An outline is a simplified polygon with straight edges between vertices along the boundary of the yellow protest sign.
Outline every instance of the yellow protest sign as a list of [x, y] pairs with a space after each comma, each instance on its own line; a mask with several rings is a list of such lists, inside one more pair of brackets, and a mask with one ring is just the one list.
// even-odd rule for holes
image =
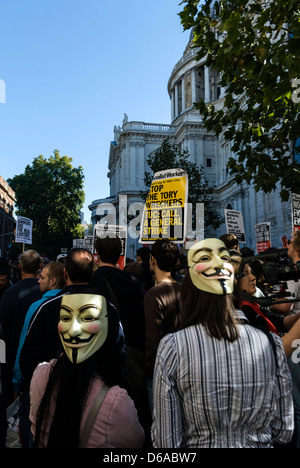
[[186, 172], [180, 169], [171, 169], [155, 173], [145, 205], [142, 219], [141, 228], [140, 242], [145, 244], [154, 242], [160, 239], [168, 239], [178, 243], [183, 243], [185, 239], [187, 202], [188, 192], [188, 177]]

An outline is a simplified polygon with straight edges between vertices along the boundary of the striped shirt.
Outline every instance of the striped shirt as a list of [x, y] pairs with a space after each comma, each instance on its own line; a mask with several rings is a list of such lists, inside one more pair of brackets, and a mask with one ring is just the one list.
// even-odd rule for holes
[[[240, 337], [232, 343], [224, 340], [218, 340], [209, 336], [202, 325], [191, 326], [176, 333], [166, 335], [161, 341], [158, 349], [154, 374], [154, 406], [152, 430], [152, 440], [154, 448], [205, 447], [272, 447], [274, 442], [287, 443], [291, 440], [294, 428], [293, 407], [291, 391], [291, 377], [281, 339], [277, 336], [273, 335], [277, 343], [277, 367], [271, 345], [266, 335], [261, 331], [247, 324], [240, 324], [239, 329]], [[246, 319], [242, 312], [238, 311], [240, 318]]]

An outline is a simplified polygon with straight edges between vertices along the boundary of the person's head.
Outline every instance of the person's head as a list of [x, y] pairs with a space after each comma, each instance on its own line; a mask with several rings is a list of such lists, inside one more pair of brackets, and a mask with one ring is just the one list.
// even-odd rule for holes
[[147, 264], [149, 264], [149, 261], [151, 252], [149, 248], [144, 246], [137, 249], [137, 253], [136, 258], [137, 258], [137, 262]]
[[167, 272], [171, 272], [175, 268], [177, 261], [179, 257], [179, 250], [176, 244], [171, 241], [167, 240], [158, 240], [153, 244], [151, 248], [150, 263], [150, 268], [153, 272], [156, 266], [161, 271]]
[[64, 277], [67, 285], [85, 283], [89, 283], [92, 275], [93, 269], [93, 258], [92, 254], [88, 250], [81, 248], [74, 248], [69, 251], [65, 260], [65, 273]]
[[85, 294], [68, 294], [62, 297], [60, 309], [60, 320], [58, 326], [59, 335], [65, 352], [70, 361], [74, 364], [80, 363], [87, 359], [101, 347], [107, 338], [108, 328], [108, 316], [106, 298], [98, 294]]
[[121, 240], [119, 236], [113, 237], [103, 237], [105, 238], [100, 237], [96, 238], [95, 243], [95, 248], [97, 252], [100, 262], [113, 265], [116, 265], [122, 252], [122, 245]]
[[57, 254], [56, 261], [63, 263], [62, 264], [66, 263], [65, 262], [65, 258], [67, 257], [67, 254], [59, 254], [58, 256]]
[[234, 269], [234, 274], [236, 275], [239, 271], [242, 260], [242, 254], [238, 251], [234, 249], [230, 249], [229, 254], [230, 252], [230, 262], [232, 265]]
[[188, 250], [188, 260], [189, 272], [191, 279], [195, 286], [199, 289], [213, 294], [222, 295], [228, 294], [233, 292], [234, 284], [234, 268], [230, 262], [231, 260], [229, 250], [221, 240], [213, 238], [209, 238], [195, 244]]
[[50, 290], [57, 289], [61, 289], [65, 286], [64, 275], [64, 265], [60, 262], [56, 261], [52, 261], [46, 264], [43, 268], [39, 275], [39, 279], [38, 281], [41, 293], [44, 293]]
[[[65, 294], [62, 298], [60, 309], [60, 319], [58, 325], [58, 332], [62, 345], [62, 350], [67, 357], [69, 362], [78, 366], [93, 359], [100, 362], [102, 369], [106, 368], [104, 364], [105, 360], [111, 364], [117, 354], [118, 358], [122, 355], [124, 346], [124, 335], [119, 320], [118, 312], [110, 302], [94, 288], [89, 286], [79, 286], [69, 294]], [[113, 375], [116, 369], [105, 370], [102, 376], [104, 380], [107, 379], [106, 373]], [[102, 360], [102, 356], [106, 356], [104, 361]]]
[[237, 325], [237, 321], [235, 309], [232, 302], [231, 295], [233, 288], [234, 269], [230, 263], [230, 257], [229, 252], [224, 243], [218, 239], [207, 239], [193, 245], [188, 252], [188, 263], [189, 271], [183, 282], [181, 291], [182, 299], [181, 328], [185, 328], [194, 325], [201, 324], [205, 329], [209, 336], [213, 337], [219, 340], [224, 339], [231, 342], [237, 339], [239, 335]]
[[232, 249], [239, 250], [239, 243], [237, 238], [234, 234], [230, 233], [226, 233], [220, 236], [220, 240], [225, 244], [228, 249]]
[[117, 310], [101, 295], [91, 287], [78, 287], [75, 292], [63, 296], [60, 311], [60, 320], [58, 324], [58, 333], [62, 344], [61, 348], [62, 353], [59, 359], [52, 367], [48, 383], [37, 416], [35, 444], [37, 446], [43, 442], [43, 423], [48, 420], [51, 409], [51, 402], [54, 391], [57, 395], [55, 410], [49, 434], [48, 448], [71, 447], [78, 447], [82, 409], [94, 378], [98, 375], [110, 387], [116, 385], [124, 386], [122, 371], [124, 352], [124, 337]]
[[256, 278], [252, 271], [251, 267], [249, 263], [245, 263], [242, 267], [242, 271], [241, 271], [239, 276], [237, 279], [235, 287], [236, 296], [239, 298], [243, 293], [248, 293], [246, 294], [254, 295], [256, 291]]
[[243, 258], [248, 257], [254, 256], [254, 250], [246, 246], [241, 248], [240, 247], [240, 252]]
[[22, 275], [28, 275], [37, 276], [40, 270], [43, 263], [41, 257], [38, 252], [32, 249], [28, 250], [25, 250], [20, 256], [20, 260], [19, 260], [21, 272]]
[[293, 234], [292, 238], [288, 241], [288, 255], [292, 260], [295, 263], [300, 260], [300, 230], [296, 230]]
[[264, 262], [258, 258], [255, 258], [248, 261], [251, 270], [254, 275], [255, 276], [258, 283], [263, 283], [264, 281], [264, 269], [263, 271]]
[[10, 279], [10, 272], [9, 263], [4, 259], [0, 259], [0, 290], [4, 289], [9, 285]]
[[128, 262], [124, 267], [124, 271], [126, 271], [137, 278], [141, 280], [142, 278], [143, 272], [143, 268], [139, 262]]

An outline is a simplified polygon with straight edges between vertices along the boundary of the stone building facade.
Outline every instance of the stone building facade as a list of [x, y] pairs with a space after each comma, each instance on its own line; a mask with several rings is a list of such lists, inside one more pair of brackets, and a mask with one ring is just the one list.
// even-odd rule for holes
[[[92, 213], [93, 224], [99, 219], [98, 213], [103, 214], [106, 206], [108, 212], [111, 205], [118, 207], [121, 198], [126, 196], [127, 207], [134, 203], [141, 202], [140, 192], [146, 189], [143, 181], [145, 172], [149, 170], [147, 163], [148, 156], [158, 148], [166, 137], [170, 138], [171, 143], [175, 143], [183, 150], [188, 150], [191, 161], [203, 166], [206, 180], [215, 187], [214, 198], [215, 209], [224, 217], [224, 209], [233, 209], [242, 212], [246, 235], [246, 242], [240, 246], [247, 246], [256, 249], [255, 224], [270, 221], [272, 246], [281, 248], [280, 238], [282, 234], [291, 235], [291, 204], [280, 202], [279, 191], [266, 194], [260, 192], [256, 193], [253, 187], [244, 183], [237, 185], [229, 174], [226, 165], [230, 156], [234, 156], [229, 143], [209, 132], [204, 127], [200, 113], [194, 108], [193, 103], [202, 98], [207, 102], [213, 103], [217, 108], [222, 108], [224, 101], [224, 89], [219, 86], [217, 74], [205, 65], [205, 61], [196, 60], [196, 51], [188, 43], [183, 55], [174, 67], [167, 85], [171, 103], [171, 124], [161, 124], [130, 121], [125, 113], [122, 125], [114, 128], [114, 138], [110, 146], [109, 163], [110, 197], [93, 201], [89, 207]], [[128, 257], [134, 258], [133, 254], [139, 246], [136, 239], [129, 239]], [[214, 232], [207, 230], [205, 234], [218, 237], [227, 231], [224, 224]]]

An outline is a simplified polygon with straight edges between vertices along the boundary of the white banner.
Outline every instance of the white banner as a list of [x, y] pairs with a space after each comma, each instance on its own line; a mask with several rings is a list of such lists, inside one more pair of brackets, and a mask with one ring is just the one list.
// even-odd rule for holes
[[300, 230], [300, 195], [298, 194], [294, 194], [293, 192], [291, 201], [292, 219], [292, 232], [295, 232], [296, 230]]
[[18, 216], [17, 219], [16, 229], [15, 242], [18, 243], [32, 244], [32, 231], [33, 223], [31, 219], [20, 216]]
[[234, 210], [225, 209], [225, 217], [227, 232], [233, 234], [237, 237], [238, 241], [242, 243], [246, 243], [246, 236], [245, 232], [243, 219], [242, 212]]

